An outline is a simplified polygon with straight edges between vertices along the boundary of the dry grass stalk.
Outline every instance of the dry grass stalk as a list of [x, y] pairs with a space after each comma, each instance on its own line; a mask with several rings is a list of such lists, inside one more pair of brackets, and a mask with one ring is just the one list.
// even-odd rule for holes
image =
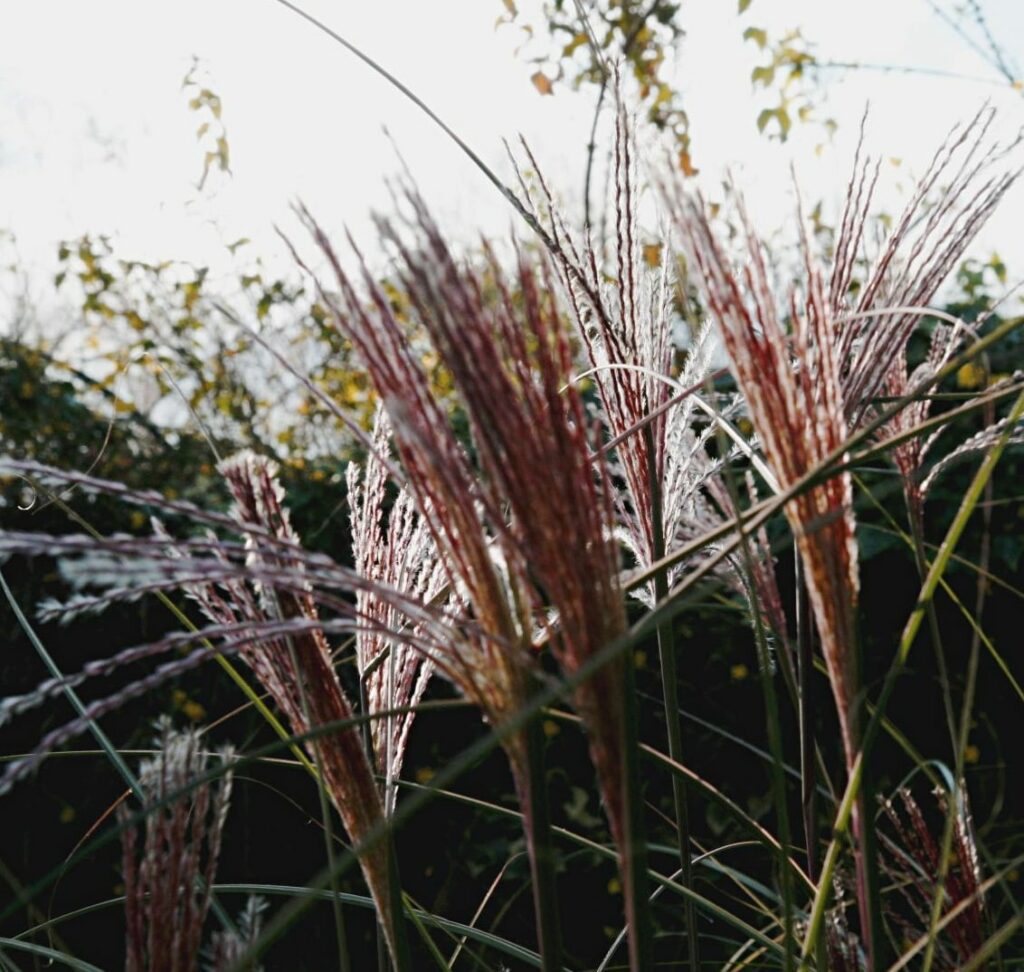
[[[245, 578], [223, 583], [220, 590], [212, 585], [194, 585], [190, 591], [214, 624], [303, 619], [313, 626], [253, 642], [242, 648], [242, 656], [296, 732], [303, 733], [352, 718], [353, 710], [338, 679], [311, 590], [286, 589]], [[357, 844], [379, 828], [385, 816], [373, 773], [357, 730], [350, 726], [323, 735], [306, 745], [352, 841]], [[274, 464], [246, 451], [219, 466], [234, 499], [233, 515], [243, 532], [250, 523], [288, 545], [299, 546], [284, 506]], [[360, 856], [360, 863], [392, 954], [396, 949], [395, 923], [405, 919], [394, 911], [388, 844], [379, 840]], [[301, 574], [301, 564], [289, 560], [287, 552], [263, 545], [254, 533], [247, 538], [250, 567], [283, 565]]]
[[[419, 248], [412, 250], [392, 224], [380, 222], [381, 236], [398, 254], [402, 287], [452, 377], [470, 421], [478, 465], [472, 462], [454, 435], [447, 414], [434, 397], [404, 329], [363, 263], [362, 280], [371, 298], [363, 301], [327, 238], [307, 213], [305, 220], [336, 274], [340, 295], [322, 292], [343, 332], [359, 350], [393, 423], [394, 437], [410, 489], [444, 559], [452, 587], [486, 636], [451, 646], [445, 666], [463, 692], [496, 724], [516, 712], [525, 702], [536, 674], [532, 645], [539, 625], [562, 669], [571, 674], [626, 629], [606, 471], [593, 465], [588, 426], [578, 392], [565, 388], [573, 368], [571, 349], [553, 297], [554, 280], [520, 251], [515, 281], [508, 281], [489, 248], [483, 269], [458, 265], [418, 196], [408, 193]], [[621, 663], [611, 663], [577, 689], [574, 700], [590, 735], [590, 748], [615, 841], [623, 847], [627, 827], [623, 783]], [[522, 806], [529, 807], [525, 742], [520, 734], [506, 744]]]
[[[687, 248], [693, 279], [713, 320], [719, 324], [730, 360], [770, 466], [781, 487], [786, 488], [798, 481], [805, 473], [844, 446], [848, 432], [836, 352], [835, 330], [827, 301], [824, 276], [804, 243], [805, 294], [791, 293], [783, 311], [776, 300], [763, 248], [742, 211], [747, 261], [739, 268], [728, 258], [701, 200], [675, 198], [675, 215]], [[836, 703], [847, 766], [852, 766], [857, 750], [854, 709], [857, 691], [854, 642], [858, 581], [851, 477], [846, 473], [833, 477], [789, 502], [785, 508], [805, 569], [809, 594]]]

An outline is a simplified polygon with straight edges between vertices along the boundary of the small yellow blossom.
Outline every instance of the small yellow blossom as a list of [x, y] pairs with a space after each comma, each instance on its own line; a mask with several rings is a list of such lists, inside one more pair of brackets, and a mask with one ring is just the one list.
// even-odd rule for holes
[[980, 388], [986, 383], [987, 375], [985, 369], [981, 366], [973, 362], [968, 362], [961, 367], [957, 372], [956, 377], [957, 386], [962, 389], [969, 390]]
[[188, 700], [181, 706], [181, 710], [188, 719], [194, 722], [199, 722], [204, 720], [206, 716], [206, 712], [203, 706], [199, 703], [193, 700]]

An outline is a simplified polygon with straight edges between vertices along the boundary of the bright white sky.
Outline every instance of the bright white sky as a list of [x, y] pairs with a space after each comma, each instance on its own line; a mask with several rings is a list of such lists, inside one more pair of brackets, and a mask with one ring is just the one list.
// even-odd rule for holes
[[[399, 94], [361, 63], [273, 0], [0, 0], [0, 226], [18, 234], [20, 255], [42, 275], [54, 272], [56, 241], [86, 232], [111, 234], [122, 256], [219, 264], [225, 243], [246, 235], [270, 261], [285, 258], [272, 224], [295, 230], [288, 203], [301, 197], [331, 230], [346, 224], [365, 238], [370, 208], [389, 208], [383, 180], [398, 168], [381, 126], [386, 123], [444, 224], [462, 234], [503, 232], [513, 221], [505, 203], [454, 145]], [[741, 20], [734, 0], [683, 0], [688, 32], [677, 65], [692, 123], [695, 161], [711, 191], [725, 166], [733, 166], [762, 225], [772, 229], [792, 211], [788, 165], [795, 158], [806, 198], [836, 201], [844, 189], [860, 112], [870, 100], [869, 149], [919, 171], [953, 122], [971, 116], [986, 97], [1000, 109], [1003, 132], [1024, 126], [1024, 100], [929, 11], [928, 0], [756, 0]], [[510, 174], [501, 139], [526, 135], [550, 179], [570, 202], [579, 199], [593, 92], [540, 97], [528, 79], [533, 69], [513, 54], [521, 36], [515, 27], [494, 30], [502, 0], [307, 0], [308, 8], [381, 62], [415, 90], [506, 179]], [[800, 25], [822, 58], [911, 65], [956, 72], [997, 83], [863, 72], [837, 76], [828, 112], [842, 122], [836, 141], [817, 159], [810, 147], [821, 137], [808, 131], [781, 147], [758, 136], [754, 126], [759, 101], [748, 80], [759, 53], [740, 36], [745, 25], [779, 28]], [[222, 101], [235, 175], [199, 195], [194, 185], [202, 164], [192, 115], [179, 85], [195, 53]], [[986, 0], [990, 23], [1019, 63], [1024, 57], [1024, 0]], [[1024, 268], [1014, 249], [1023, 194], [1019, 185], [981, 247], [1000, 246], [1013, 272]], [[536, 2], [526, 0], [519, 7], [535, 23]]]

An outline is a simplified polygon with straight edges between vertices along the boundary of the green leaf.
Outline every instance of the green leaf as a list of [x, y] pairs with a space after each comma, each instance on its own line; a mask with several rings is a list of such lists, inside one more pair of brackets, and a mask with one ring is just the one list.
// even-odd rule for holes
[[997, 557], [1013, 572], [1017, 571], [1024, 548], [1020, 540], [1014, 536], [996, 536], [993, 541], [993, 549]]
[[759, 48], [764, 49], [767, 43], [767, 33], [764, 29], [751, 26], [744, 31], [743, 36], [743, 40], [753, 40]]
[[771, 64], [755, 67], [751, 74], [751, 81], [755, 84], [759, 83], [766, 87], [770, 86], [773, 81], [775, 69]]
[[37, 958], [42, 957], [47, 959], [46, 965], [55, 963], [83, 972], [103, 972], [96, 966], [49, 948], [15, 939], [3, 938], [0, 942], [0, 946], [7, 949], [24, 951], [31, 954]]
[[751, 4], [752, 0], [739, 0], [738, 5], [738, 11], [741, 15], [746, 11]]
[[861, 561], [865, 562], [883, 552], [903, 548], [903, 543], [900, 537], [892, 531], [878, 527], [873, 524], [860, 524], [857, 531], [858, 549], [858, 556]]
[[787, 137], [792, 125], [790, 116], [786, 108], [781, 106], [774, 112], [779, 124], [781, 135], [784, 141]]
[[763, 132], [765, 128], [775, 114], [775, 109], [763, 109], [759, 114], [757, 120], [757, 127], [759, 132]]

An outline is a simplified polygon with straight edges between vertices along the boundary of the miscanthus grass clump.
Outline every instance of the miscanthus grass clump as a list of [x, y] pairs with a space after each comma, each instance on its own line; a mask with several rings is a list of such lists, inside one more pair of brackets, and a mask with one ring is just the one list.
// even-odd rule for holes
[[[822, 247], [796, 212], [798, 260], [785, 270], [771, 259], [736, 190], [729, 210], [710, 206], [667, 167], [644, 172], [628, 113], [620, 104], [612, 153], [608, 241], [575, 230], [531, 158], [533, 190], [506, 191], [536, 237], [457, 253], [415, 188], [399, 192], [393, 217], [377, 219], [378, 245], [391, 262], [387, 289], [352, 240], [340, 247], [304, 207], [287, 245], [311, 280], [330, 323], [356, 353], [380, 404], [370, 433], [352, 423], [365, 454], [344, 475], [352, 547], [335, 557], [307, 549], [293, 527], [275, 463], [246, 450], [216, 466], [232, 503], [224, 512], [80, 473], [5, 456], [0, 471], [26, 480], [42, 499], [103, 493], [148, 513], [148, 535], [44, 534], [27, 529], [0, 533], [6, 573], [28, 556], [55, 557], [72, 595], [36, 606], [41, 621], [87, 618], [110, 607], [160, 595], [176, 608], [183, 627], [147, 643], [103, 651], [72, 675], [57, 670], [34, 691], [0, 701], [0, 727], [63, 696], [78, 713], [2, 770], [0, 794], [22, 785], [52, 752], [91, 732], [122, 772], [137, 803], [119, 810], [128, 969], [251, 968], [315, 896], [333, 902], [337, 953], [323, 967], [417, 969], [500, 956], [547, 970], [575, 967], [591, 947], [566, 937], [565, 860], [575, 847], [616, 861], [622, 922], [599, 966], [856, 969], [981, 967], [1014, 937], [1013, 922], [996, 926], [988, 902], [1004, 876], [978, 849], [963, 766], [979, 653], [975, 644], [956, 713], [946, 668], [941, 687], [952, 742], [940, 774], [920, 755], [907, 770], [941, 784], [926, 814], [906, 782], [887, 793], [871, 759], [880, 729], [896, 731], [886, 707], [925, 618], [943, 657], [930, 602], [1002, 450], [1021, 438], [1021, 376], [1015, 373], [936, 414], [932, 390], [1012, 330], [1014, 321], [987, 330], [931, 308], [944, 282], [1016, 177], [1010, 147], [989, 144], [987, 111], [952, 133], [880, 244], [867, 233], [878, 167], [858, 153], [835, 240]], [[270, 915], [254, 904], [237, 922], [219, 904], [217, 858], [244, 752], [211, 757], [201, 729], [177, 735], [165, 722], [137, 781], [97, 723], [127, 702], [215, 659], [260, 709], [320, 801], [326, 866], [294, 903]], [[529, 867], [534, 934], [517, 942], [476, 927], [476, 916], [434, 914], [406, 894], [393, 833], [493, 747], [507, 760]], [[758, 820], [730, 797], [730, 773], [696, 774], [678, 691], [702, 644], [680, 638], [677, 619], [705, 589], [741, 611], [760, 659], [772, 807]], [[904, 494], [904, 521], [920, 574], [920, 596], [888, 658], [864, 659], [858, 632], [863, 611], [856, 492], [862, 465], [889, 460]], [[555, 716], [579, 724], [608, 831], [606, 845], [552, 822], [545, 723]], [[402, 784], [406, 753], [434, 679], [445, 680], [481, 717], [480, 735], [428, 785], [410, 794]], [[708, 846], [692, 811], [698, 799], [726, 811], [764, 860], [756, 878], [724, 863], [729, 849]], [[357, 860], [380, 929], [377, 955], [352, 952], [338, 879]], [[956, 459], [983, 456], [944, 537], [928, 532], [930, 489]], [[648, 739], [633, 654], [649, 638], [657, 645], [661, 719]], [[811, 704], [816, 663], [829, 684], [839, 746], [816, 732], [823, 721]], [[956, 418], [982, 415], [986, 424], [940, 452], [939, 436]], [[639, 213], [645, 192], [662, 213], [655, 261]], [[76, 693], [128, 668], [139, 674], [85, 703]], [[672, 783], [668, 813], [648, 801], [651, 774]], [[929, 350], [911, 371], [911, 340], [929, 320]], [[0, 947], [54, 955], [31, 932]], [[425, 345], [444, 371], [443, 389], [422, 361]], [[300, 373], [295, 376], [333, 414], [339, 407]], [[797, 583], [776, 569], [791, 547]], [[19, 615], [43, 658], [49, 658], [29, 619]], [[344, 657], [355, 660], [354, 681], [338, 671]]]

